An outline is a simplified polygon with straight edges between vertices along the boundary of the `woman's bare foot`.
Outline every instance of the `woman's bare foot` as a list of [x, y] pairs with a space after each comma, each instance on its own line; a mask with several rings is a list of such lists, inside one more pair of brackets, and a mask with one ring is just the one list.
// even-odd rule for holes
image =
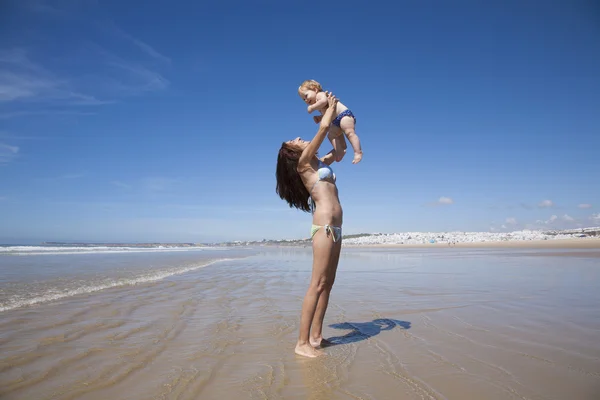
[[363, 157], [363, 153], [361, 152], [359, 153], [355, 153], [353, 159], [352, 163], [355, 164], [356, 164], [361, 161], [362, 157]]
[[312, 346], [315, 348], [323, 348], [332, 345], [332, 342], [330, 342], [327, 340], [323, 338], [315, 339], [311, 338], [310, 341], [311, 346]]
[[295, 353], [302, 356], [313, 358], [318, 357], [323, 355], [325, 354], [321, 351], [316, 349], [309, 343], [305, 343], [307, 344], [297, 344], [295, 349]]

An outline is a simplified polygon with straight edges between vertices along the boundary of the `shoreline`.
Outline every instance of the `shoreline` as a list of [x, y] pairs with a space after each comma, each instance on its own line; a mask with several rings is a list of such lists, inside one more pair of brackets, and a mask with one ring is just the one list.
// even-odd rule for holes
[[352, 248], [434, 248], [439, 249], [446, 248], [450, 249], [455, 248], [521, 248], [542, 249], [546, 248], [551, 249], [600, 249], [600, 239], [593, 239], [583, 238], [577, 239], [534, 240], [506, 241], [472, 242], [460, 242], [449, 244], [447, 242], [441, 243], [402, 244], [398, 243], [380, 244], [347, 244], [343, 247]]

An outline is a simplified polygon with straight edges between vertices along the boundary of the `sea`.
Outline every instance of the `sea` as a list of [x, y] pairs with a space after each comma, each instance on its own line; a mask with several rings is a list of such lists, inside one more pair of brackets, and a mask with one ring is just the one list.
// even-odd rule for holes
[[64, 299], [79, 295], [92, 293], [111, 288], [131, 286], [162, 280], [171, 276], [193, 271], [215, 263], [250, 255], [254, 252], [249, 248], [225, 247], [181, 247], [151, 246], [145, 247], [131, 246], [71, 245], [0, 245], [0, 312], [22, 307]]

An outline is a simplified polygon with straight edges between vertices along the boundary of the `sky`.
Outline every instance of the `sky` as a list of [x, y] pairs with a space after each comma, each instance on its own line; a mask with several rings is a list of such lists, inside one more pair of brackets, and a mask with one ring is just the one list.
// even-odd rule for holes
[[[502, 231], [600, 226], [600, 8], [594, 1], [429, 1], [369, 2], [217, 1], [8, 0], [0, 3], [0, 243], [24, 243], [44, 241], [137, 241], [206, 242], [210, 241], [309, 238], [311, 215], [291, 208], [275, 194], [275, 157], [282, 142], [299, 136], [309, 141], [318, 130], [296, 90], [304, 79], [316, 79], [354, 112], [364, 154], [362, 163], [351, 165], [352, 151], [334, 166], [344, 217], [344, 234], [419, 231]], [[327, 153], [332, 147], [326, 139], [319, 154]]]

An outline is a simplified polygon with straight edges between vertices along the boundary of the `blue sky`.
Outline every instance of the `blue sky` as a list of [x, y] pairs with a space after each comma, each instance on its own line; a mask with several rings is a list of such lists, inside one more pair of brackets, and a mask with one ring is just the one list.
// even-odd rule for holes
[[[289, 208], [275, 193], [275, 162], [280, 142], [300, 136], [309, 140], [317, 130], [295, 90], [303, 79], [317, 79], [354, 111], [365, 157], [359, 165], [351, 165], [352, 154], [334, 166], [344, 212], [344, 233], [460, 230], [479, 231], [600, 225], [600, 9], [585, 1], [434, 2], [279, 2], [275, 1], [169, 2], [11, 0], [0, 5], [0, 242], [55, 240], [121, 241], [208, 241], [308, 237], [312, 216]], [[331, 147], [327, 141], [320, 150], [324, 155]]]

